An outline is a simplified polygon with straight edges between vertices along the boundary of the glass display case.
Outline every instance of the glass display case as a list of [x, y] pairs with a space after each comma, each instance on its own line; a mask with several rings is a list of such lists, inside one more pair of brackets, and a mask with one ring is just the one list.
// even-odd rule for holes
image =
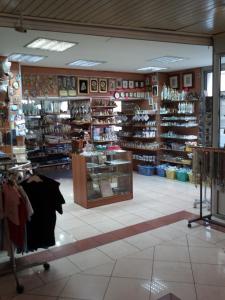
[[78, 204], [84, 207], [89, 208], [121, 201], [128, 200], [133, 198], [133, 186], [131, 152], [122, 150], [109, 151], [99, 152], [95, 151], [83, 153], [79, 155], [75, 154], [72, 155], [73, 177], [74, 197], [74, 201]]

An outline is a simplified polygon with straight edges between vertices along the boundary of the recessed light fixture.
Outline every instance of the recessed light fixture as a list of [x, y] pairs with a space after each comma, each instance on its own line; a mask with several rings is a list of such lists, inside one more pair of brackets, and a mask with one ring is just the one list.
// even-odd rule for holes
[[73, 66], [89, 67], [95, 66], [97, 65], [106, 63], [106, 61], [100, 61], [84, 60], [80, 60], [82, 59], [69, 63], [68, 64], [68, 65]]
[[14, 53], [16, 54], [11, 54], [8, 58], [9, 61], [24, 62], [35, 63], [41, 60], [42, 60], [48, 56], [35, 55], [27, 54], [18, 53]]
[[161, 57], [156, 58], [152, 59], [149, 59], [148, 61], [160, 63], [173, 63], [184, 60], [186, 58], [181, 57], [171, 56], [163, 56]]
[[147, 66], [149, 67], [145, 67], [137, 69], [139, 71], [144, 71], [149, 70], [147, 71], [153, 72], [168, 69], [166, 68], [161, 67], [157, 67]]
[[79, 43], [55, 40], [43, 38], [39, 38], [26, 45], [25, 47], [29, 48], [45, 50], [51, 51], [62, 52], [78, 44]]

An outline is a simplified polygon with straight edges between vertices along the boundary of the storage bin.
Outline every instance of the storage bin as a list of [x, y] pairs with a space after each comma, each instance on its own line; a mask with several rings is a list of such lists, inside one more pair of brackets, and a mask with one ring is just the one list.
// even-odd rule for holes
[[156, 167], [156, 174], [161, 177], [165, 177], [166, 175], [166, 173], [165, 166], [160, 166], [160, 165]]
[[138, 165], [138, 173], [142, 175], [149, 176], [151, 176], [155, 174], [155, 167], [153, 166], [142, 165]]
[[188, 175], [187, 171], [182, 171], [178, 170], [177, 172], [176, 170], [176, 176], [177, 180], [184, 182], [187, 182], [189, 178]]
[[174, 169], [167, 169], [166, 172], [166, 177], [169, 179], [174, 179], [172, 180], [176, 179], [176, 170]]

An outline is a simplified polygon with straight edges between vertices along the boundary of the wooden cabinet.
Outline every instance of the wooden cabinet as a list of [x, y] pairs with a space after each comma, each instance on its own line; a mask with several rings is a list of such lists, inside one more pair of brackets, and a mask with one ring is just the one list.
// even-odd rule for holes
[[133, 198], [133, 189], [132, 166], [132, 159], [130, 151], [119, 150], [114, 151], [94, 152], [79, 155], [74, 153], [72, 156], [73, 182], [74, 196], [74, 202], [86, 208], [90, 208], [94, 207], [131, 199]]

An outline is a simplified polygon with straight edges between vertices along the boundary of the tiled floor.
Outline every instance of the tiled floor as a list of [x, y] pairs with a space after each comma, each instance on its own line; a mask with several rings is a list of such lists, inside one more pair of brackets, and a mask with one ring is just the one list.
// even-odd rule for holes
[[[28, 269], [19, 273], [21, 282], [25, 285], [25, 294], [16, 296], [14, 280], [11, 275], [0, 277], [0, 300], [99, 300], [156, 300], [164, 295], [172, 293], [182, 300], [225, 300], [225, 233], [197, 224], [191, 229], [187, 228], [187, 222], [186, 217], [191, 214], [180, 211], [197, 212], [193, 208], [193, 199], [198, 198], [198, 192], [193, 185], [167, 180], [157, 177], [145, 177], [134, 174], [134, 200], [114, 204], [89, 210], [84, 209], [72, 203], [71, 187], [68, 180], [62, 187], [67, 199], [64, 216], [58, 218], [57, 227], [57, 247], [51, 251], [56, 254], [61, 251], [59, 246], [79, 240], [84, 240], [68, 246], [68, 255], [52, 261], [50, 270], [45, 272], [41, 266]], [[79, 252], [79, 247], [88, 250]], [[160, 217], [162, 218], [153, 221], [149, 221]], [[168, 217], [164, 217], [169, 214], [174, 214]], [[176, 217], [179, 221], [175, 222]]]
[[[225, 300], [225, 253], [220, 243], [225, 241], [225, 234], [210, 228], [196, 224], [193, 229], [187, 229], [187, 220], [183, 220], [157, 229], [151, 230], [145, 233], [138, 234], [130, 238], [123, 239], [85, 251], [52, 261], [50, 271], [44, 271], [40, 266], [20, 272], [20, 280], [25, 286], [25, 294], [16, 296], [14, 282], [12, 276], [3, 277], [0, 281], [0, 300], [51, 300], [81, 299], [92, 300], [156, 300], [168, 293], [172, 293], [182, 300]], [[161, 234], [165, 231], [168, 236]], [[205, 237], [207, 234], [207, 242]]]

